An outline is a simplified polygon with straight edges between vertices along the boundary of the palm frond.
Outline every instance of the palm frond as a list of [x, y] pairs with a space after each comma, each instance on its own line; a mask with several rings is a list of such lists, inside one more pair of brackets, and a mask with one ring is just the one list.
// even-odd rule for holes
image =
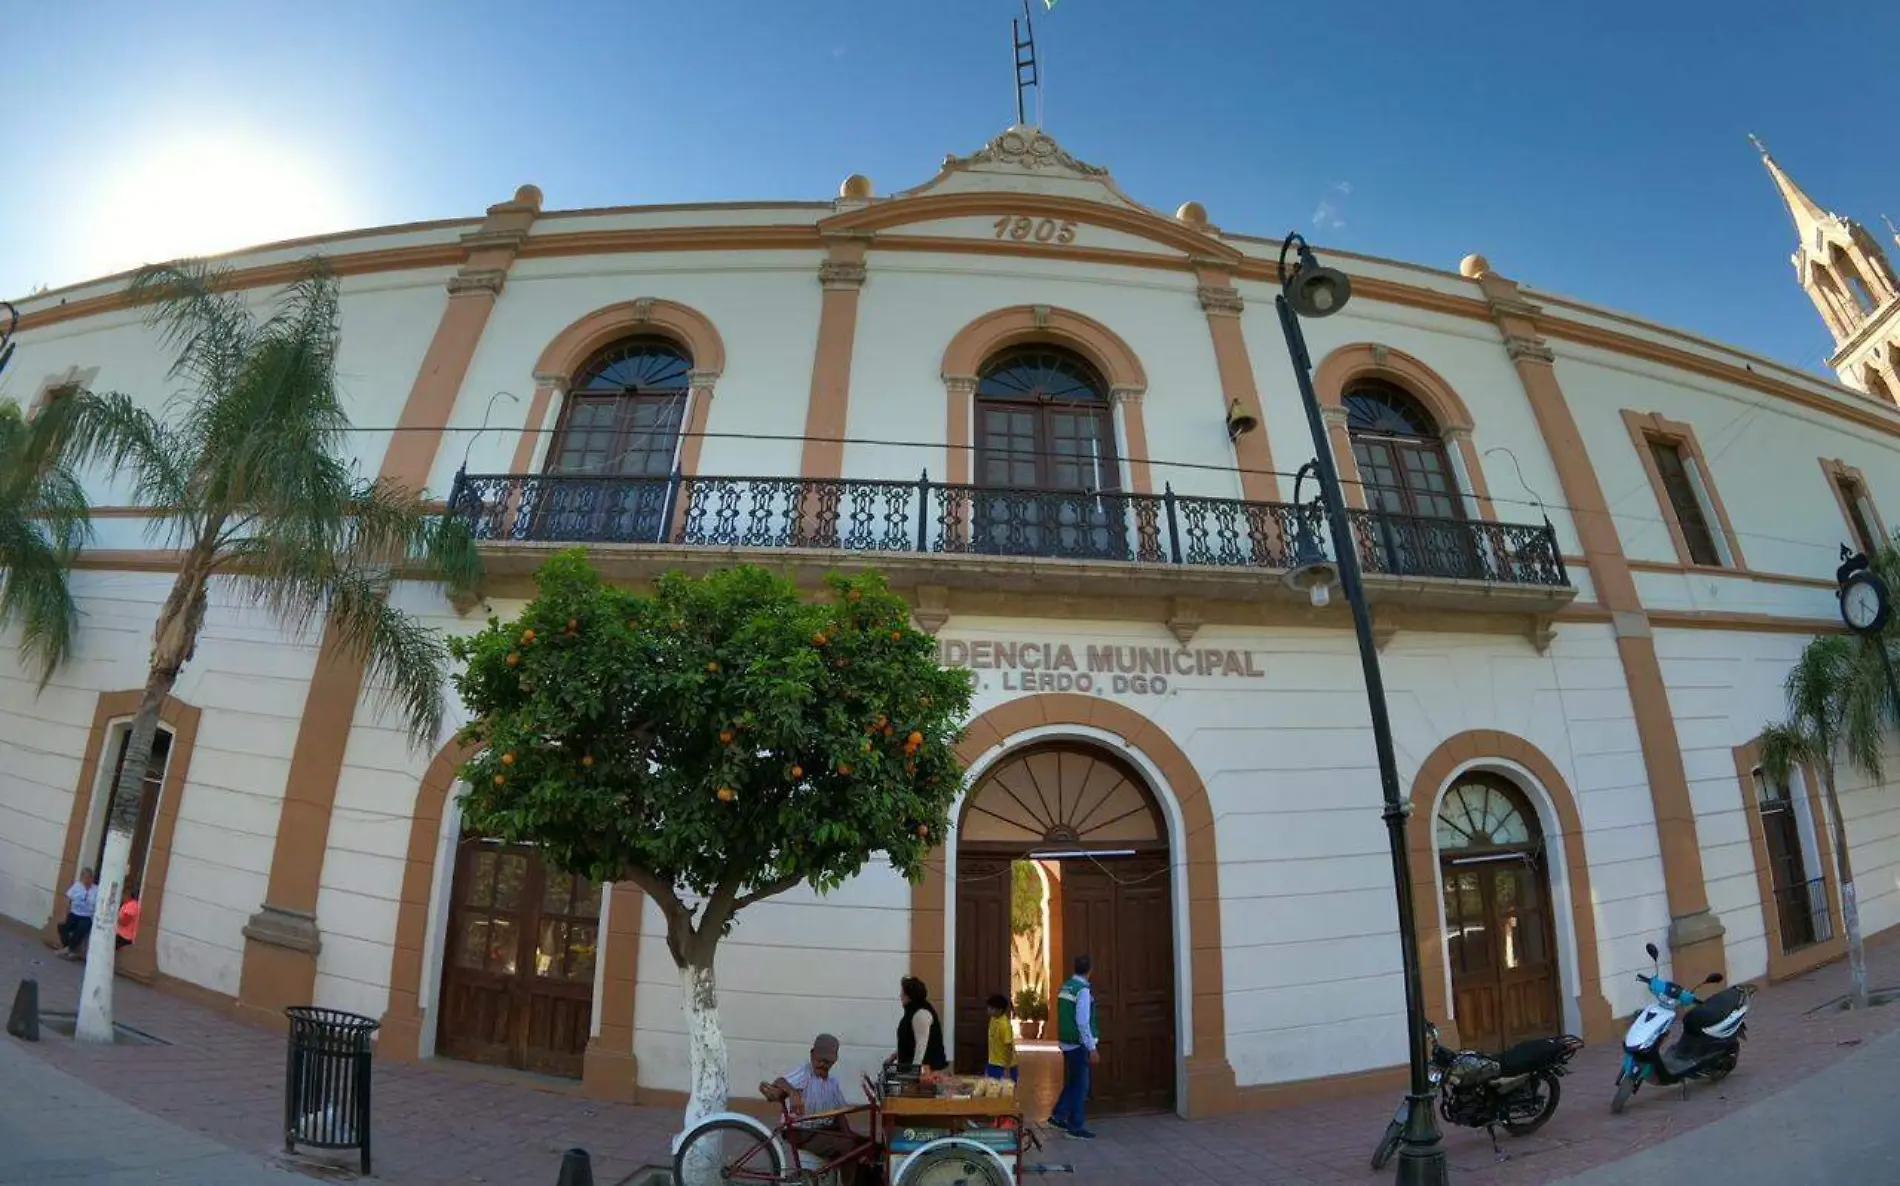
[[[169, 377], [200, 393], [228, 391], [244, 361], [256, 322], [241, 292], [218, 289], [222, 273], [197, 260], [147, 267], [136, 274], [128, 290], [135, 302], [152, 304], [145, 318], [175, 355]], [[208, 408], [198, 399], [186, 399], [187, 420], [195, 420]], [[215, 440], [215, 434], [195, 433], [202, 440]]]
[[38, 686], [43, 689], [71, 651], [79, 620], [79, 612], [67, 579], [71, 556], [40, 530], [35, 520], [11, 512], [13, 508], [0, 510], [0, 581], [0, 628], [18, 622], [21, 630], [21, 651], [39, 670]]
[[189, 467], [191, 455], [176, 433], [130, 397], [121, 393], [77, 390], [50, 401], [33, 422], [34, 449], [61, 457], [75, 468], [91, 467], [112, 473], [128, 484], [131, 501], [155, 511], [152, 530], [168, 544], [179, 544], [195, 535], [197, 502]]
[[1825, 765], [1828, 755], [1815, 736], [1791, 722], [1766, 724], [1759, 735], [1760, 761], [1763, 772], [1774, 785], [1789, 786], [1796, 767], [1809, 763]]
[[420, 748], [431, 746], [439, 736], [446, 711], [445, 694], [450, 658], [440, 633], [389, 603], [390, 582], [359, 572], [349, 572], [330, 582], [330, 618], [345, 649], [365, 659], [366, 688], [373, 707], [396, 711], [412, 741]]

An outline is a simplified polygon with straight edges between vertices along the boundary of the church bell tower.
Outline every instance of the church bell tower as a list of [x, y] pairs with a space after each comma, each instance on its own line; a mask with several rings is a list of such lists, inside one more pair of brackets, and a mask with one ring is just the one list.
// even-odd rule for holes
[[1844, 385], [1890, 404], [1900, 395], [1900, 281], [1880, 244], [1858, 222], [1822, 209], [1793, 181], [1758, 139], [1751, 137], [1796, 227], [1798, 242], [1792, 260], [1799, 282], [1809, 295], [1834, 339], [1835, 350], [1828, 362]]

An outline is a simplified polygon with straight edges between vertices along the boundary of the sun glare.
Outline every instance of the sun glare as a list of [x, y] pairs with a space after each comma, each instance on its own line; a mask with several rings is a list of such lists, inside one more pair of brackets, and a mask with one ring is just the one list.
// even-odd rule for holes
[[196, 135], [149, 144], [104, 173], [91, 201], [78, 203], [69, 246], [70, 272], [76, 280], [187, 256], [209, 255], [279, 240], [347, 229], [354, 224], [354, 213], [340, 181], [311, 160], [279, 147], [229, 136]]

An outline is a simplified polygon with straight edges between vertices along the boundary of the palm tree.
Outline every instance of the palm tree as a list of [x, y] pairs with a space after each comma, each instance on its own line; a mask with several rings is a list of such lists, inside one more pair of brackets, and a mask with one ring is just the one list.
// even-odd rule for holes
[[20, 649], [38, 670], [41, 689], [70, 653], [80, 614], [67, 580], [68, 567], [89, 535], [89, 506], [82, 487], [70, 468], [50, 452], [49, 425], [28, 422], [15, 402], [0, 402], [0, 630], [18, 624], [21, 632]]
[[[1879, 783], [1883, 780], [1883, 726], [1900, 723], [1900, 706], [1889, 687], [1879, 648], [1887, 647], [1891, 658], [1895, 641], [1891, 625], [1879, 638], [1829, 634], [1809, 642], [1786, 679], [1787, 720], [1764, 727], [1761, 737], [1761, 761], [1765, 777], [1786, 786], [1797, 765], [1818, 771], [1832, 829], [1854, 1007], [1865, 1008], [1868, 1002], [1867, 975], [1848, 837], [1837, 791], [1837, 758], [1844, 757], [1850, 766]], [[1890, 583], [1900, 576], [1900, 549], [1890, 545], [1873, 558], [1874, 567]]]
[[396, 581], [420, 579], [471, 590], [481, 574], [471, 537], [445, 517], [425, 513], [420, 493], [356, 475], [344, 449], [351, 425], [336, 390], [335, 366], [340, 335], [337, 285], [318, 260], [305, 275], [282, 292], [271, 315], [261, 317], [222, 283], [222, 273], [194, 263], [146, 269], [133, 280], [132, 296], [151, 305], [148, 320], [175, 354], [170, 376], [183, 387], [156, 416], [122, 394], [78, 391], [48, 407], [49, 433], [72, 464], [95, 464], [129, 482], [133, 499], [151, 510], [149, 534], [176, 552], [178, 575], [156, 621], [148, 674], [112, 798], [100, 880], [99, 917], [88, 951], [77, 1029], [81, 1039], [112, 1041], [113, 934], [144, 777], [156, 736], [160, 706], [194, 652], [213, 584], [267, 611], [288, 630], [301, 634], [315, 622], [364, 665], [371, 694], [398, 714], [418, 747], [432, 742], [442, 727], [448, 655], [439, 634], [388, 603]]

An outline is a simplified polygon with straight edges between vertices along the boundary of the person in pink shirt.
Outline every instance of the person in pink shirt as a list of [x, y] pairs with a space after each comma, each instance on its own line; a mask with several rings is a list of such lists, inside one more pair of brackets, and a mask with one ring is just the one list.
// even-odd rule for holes
[[127, 887], [125, 899], [119, 912], [117, 927], [116, 944], [117, 948], [122, 949], [130, 945], [135, 941], [139, 923], [140, 909], [137, 887]]

